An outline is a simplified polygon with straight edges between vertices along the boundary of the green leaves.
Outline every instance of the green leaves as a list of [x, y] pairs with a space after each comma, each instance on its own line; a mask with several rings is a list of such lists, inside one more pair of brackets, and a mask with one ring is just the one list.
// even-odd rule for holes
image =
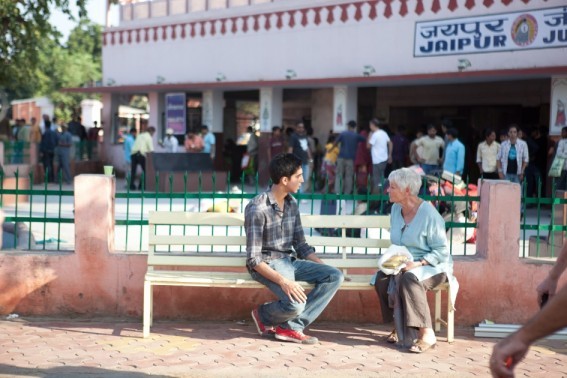
[[[7, 93], [11, 99], [41, 96], [48, 96], [56, 106], [55, 114], [58, 118], [69, 120], [72, 114], [77, 111], [86, 95], [61, 92], [61, 88], [70, 87], [78, 87], [88, 82], [93, 82], [101, 79], [102, 27], [86, 19], [85, 0], [0, 0], [0, 33], [5, 37], [0, 40], [0, 91]], [[61, 35], [57, 30], [57, 25], [53, 26], [48, 22], [53, 9], [57, 9], [68, 15], [70, 19], [77, 21], [77, 25], [71, 32], [64, 46], [60, 42]], [[70, 2], [74, 1], [78, 9], [78, 18], [71, 13]]]
[[[11, 99], [27, 97], [44, 94], [40, 89], [44, 89], [45, 84], [42, 80], [45, 60], [41, 55], [49, 48], [57, 48], [60, 35], [55, 28], [48, 22], [52, 9], [58, 9], [68, 15], [71, 19], [75, 19], [69, 7], [69, 0], [0, 0], [0, 36], [0, 64], [0, 87], [9, 94]], [[87, 0], [75, 0], [79, 10], [79, 15], [86, 15], [85, 4]]]

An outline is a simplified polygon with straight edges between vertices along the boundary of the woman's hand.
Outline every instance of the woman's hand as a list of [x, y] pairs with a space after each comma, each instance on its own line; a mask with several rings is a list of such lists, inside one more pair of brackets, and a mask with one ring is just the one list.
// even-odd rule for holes
[[407, 265], [401, 270], [405, 272], [415, 268], [421, 267], [422, 265], [421, 261], [409, 261], [405, 263]]

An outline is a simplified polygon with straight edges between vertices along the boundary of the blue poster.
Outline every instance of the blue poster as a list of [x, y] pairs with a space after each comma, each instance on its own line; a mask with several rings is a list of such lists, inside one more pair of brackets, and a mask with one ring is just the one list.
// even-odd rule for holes
[[174, 135], [185, 135], [186, 131], [186, 97], [185, 93], [171, 93], [165, 95], [166, 129], [170, 128], [174, 130]]

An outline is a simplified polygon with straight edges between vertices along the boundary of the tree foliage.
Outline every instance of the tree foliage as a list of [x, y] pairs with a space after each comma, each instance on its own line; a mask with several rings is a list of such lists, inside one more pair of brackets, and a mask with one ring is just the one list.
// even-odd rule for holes
[[[75, 19], [70, 8], [70, 0], [1, 0], [0, 6], [0, 51], [0, 92], [6, 93], [12, 98], [21, 98], [36, 94], [40, 87], [35, 79], [39, 75], [42, 68], [42, 52], [50, 41], [57, 43], [60, 36], [55, 27], [49, 23], [49, 18], [53, 9], [58, 9], [71, 18]], [[86, 0], [74, 0], [79, 10], [78, 15], [81, 19], [86, 15], [85, 6]], [[2, 111], [5, 112], [7, 106], [2, 106]]]
[[[82, 94], [61, 92], [61, 88], [82, 86], [88, 83], [92, 84], [102, 78], [102, 27], [86, 19], [85, 6], [86, 0], [74, 0], [79, 10], [78, 19], [71, 14], [70, 7], [71, 0], [0, 0], [0, 31], [7, 37], [0, 40], [0, 93], [4, 89], [11, 99], [45, 96], [49, 97], [55, 106], [55, 116], [68, 121], [72, 115], [79, 112], [80, 102], [88, 96]], [[71, 32], [67, 41], [61, 45], [61, 34], [56, 30], [57, 26], [49, 23], [50, 12], [54, 9], [58, 9], [77, 22], [76, 26]]]

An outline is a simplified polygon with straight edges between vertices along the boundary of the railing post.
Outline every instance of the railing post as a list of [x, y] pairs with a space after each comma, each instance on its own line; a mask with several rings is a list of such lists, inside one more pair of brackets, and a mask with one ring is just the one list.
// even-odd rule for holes
[[115, 200], [115, 188], [116, 184], [114, 176], [91, 174], [82, 174], [74, 178], [74, 187], [75, 191], [74, 200], [75, 222], [75, 251], [91, 258], [100, 258], [101, 253], [106, 253], [114, 251], [114, 234], [115, 216], [114, 212]]
[[520, 219], [520, 204], [521, 200], [520, 193], [521, 189], [520, 185], [506, 181], [494, 180], [484, 180], [480, 189], [480, 204], [478, 212], [477, 256], [486, 258], [492, 262], [495, 270], [499, 264], [508, 264], [519, 259]]

